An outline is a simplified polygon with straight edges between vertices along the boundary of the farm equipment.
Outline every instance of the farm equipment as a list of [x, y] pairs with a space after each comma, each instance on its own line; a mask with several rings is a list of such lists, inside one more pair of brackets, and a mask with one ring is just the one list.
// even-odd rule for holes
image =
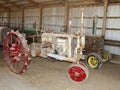
[[39, 37], [40, 37], [40, 41], [36, 43], [34, 42], [28, 47], [26, 39], [25, 41], [25, 36], [24, 34], [20, 34], [18, 31], [16, 32], [13, 31], [8, 33], [4, 41], [4, 52], [5, 58], [7, 62], [8, 66], [13, 72], [18, 74], [21, 73], [25, 72], [28, 67], [29, 67], [30, 59], [30, 53], [32, 57], [34, 57], [39, 56], [45, 58], [49, 57], [54, 58], [61, 61], [66, 61], [74, 63], [69, 67], [67, 72], [68, 78], [72, 80], [74, 82], [79, 82], [81, 83], [85, 81], [88, 77], [88, 69], [86, 65], [84, 63], [80, 62], [80, 59], [84, 59], [85, 57], [83, 54], [83, 50], [85, 47], [85, 36], [83, 33], [83, 14], [82, 12], [81, 27], [81, 33], [69, 34], [71, 33], [44, 33], [40, 35], [33, 35]]
[[105, 50], [104, 47], [104, 35], [96, 35], [96, 31], [97, 21], [97, 17], [96, 17], [94, 18], [93, 19], [93, 26], [92, 35], [86, 35], [86, 39], [85, 42], [86, 40], [85, 48], [86, 62], [86, 63], [89, 68], [96, 69], [100, 69], [103, 63], [108, 62], [111, 57], [111, 53], [110, 55], [109, 51]]
[[41, 36], [41, 43], [32, 43], [30, 50], [25, 39], [24, 35], [23, 35], [18, 32], [15, 32], [13, 31], [8, 33], [5, 39], [4, 46], [4, 50], [5, 58], [9, 67], [13, 72], [17, 73], [21, 73], [26, 71], [26, 70], [29, 66], [30, 61], [29, 56], [31, 52], [31, 56], [34, 57], [38, 56], [43, 57], [45, 58], [50, 57], [54, 58], [58, 60], [63, 61], [73, 62], [74, 64], [71, 65], [68, 70], [67, 74], [70, 79], [75, 82], [84, 82], [88, 77], [88, 70], [85, 64], [78, 61], [81, 59], [84, 59], [84, 56], [82, 52], [84, 48], [85, 44], [85, 36], [86, 35], [77, 33], [75, 34], [57, 33], [43, 33]]
[[86, 35], [86, 42], [87, 44], [85, 46], [86, 62], [86, 63], [89, 68], [96, 69], [100, 69], [103, 63], [107, 62], [107, 60], [108, 62], [111, 57], [111, 54], [106, 50], [104, 48], [104, 36], [97, 36], [93, 35], [89, 36], [91, 35]]

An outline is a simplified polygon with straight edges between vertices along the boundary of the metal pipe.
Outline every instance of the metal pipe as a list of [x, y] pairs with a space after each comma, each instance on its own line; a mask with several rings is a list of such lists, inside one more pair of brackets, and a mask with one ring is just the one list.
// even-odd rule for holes
[[61, 61], [62, 61], [75, 62], [76, 62], [76, 60], [72, 58], [67, 57], [56, 54], [48, 53], [47, 56], [54, 58]]

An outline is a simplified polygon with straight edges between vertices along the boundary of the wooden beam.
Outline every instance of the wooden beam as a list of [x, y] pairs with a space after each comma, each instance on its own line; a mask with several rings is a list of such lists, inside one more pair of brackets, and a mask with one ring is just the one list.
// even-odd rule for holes
[[8, 27], [10, 27], [11, 16], [11, 12], [9, 8], [8, 13]]
[[120, 47], [120, 41], [116, 40], [113, 40], [105, 39], [105, 45], [114, 46]]
[[39, 13], [40, 17], [39, 15], [40, 22], [39, 23], [40, 27], [39, 27], [41, 31], [42, 27], [42, 20], [43, 12], [43, 8], [41, 4], [39, 8], [40, 10], [40, 15]]
[[66, 1], [67, 0], [53, 0], [55, 1], [59, 1], [57, 2], [63, 5], [65, 5]]
[[22, 29], [24, 29], [24, 8], [22, 8]]
[[66, 5], [64, 4], [69, 1], [65, 0], [67, 1], [63, 0], [58, 0], [61, 4]]
[[103, 17], [102, 30], [102, 35], [105, 36], [106, 28], [106, 22], [107, 18], [108, 6], [108, 0], [105, 0], [104, 3], [104, 13]]
[[43, 6], [44, 8], [55, 7], [61, 7], [62, 5], [58, 3], [54, 4], [44, 4]]
[[3, 6], [3, 4], [0, 4], [0, 8], [7, 10], [11, 9], [10, 8], [6, 6]]
[[58, 0], [55, 0], [51, 1], [45, 1], [39, 2], [43, 5], [55, 4], [58, 3]]
[[7, 3], [12, 5], [12, 7], [15, 7], [20, 8], [21, 6], [16, 4], [16, 3], [10, 0], [5, 0], [6, 2]]
[[17, 3], [24, 1], [26, 0], [19, 0], [13, 1], [15, 0], [11, 1]]
[[7, 10], [7, 8], [2, 6], [0, 6], [1, 9], [3, 9]]
[[103, 3], [99, 2], [91, 1], [87, 2], [89, 1], [71, 1], [70, 3], [69, 1], [69, 6], [72, 7], [76, 7], [85, 6], [98, 5], [103, 5]]
[[32, 0], [26, 0], [34, 6], [39, 6], [40, 3], [38, 3]]
[[94, 0], [97, 2], [103, 2], [103, 0]]
[[64, 20], [65, 24], [66, 30], [65, 32], [70, 32], [67, 30], [71, 29], [69, 27], [69, 5], [67, 0], [65, 3], [65, 20], [64, 18], [65, 22]]

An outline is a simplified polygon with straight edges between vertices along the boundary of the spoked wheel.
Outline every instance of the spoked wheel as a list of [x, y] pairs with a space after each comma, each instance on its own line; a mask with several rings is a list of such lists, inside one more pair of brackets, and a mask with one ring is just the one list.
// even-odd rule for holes
[[23, 35], [18, 32], [11, 31], [13, 32], [8, 33], [6, 37], [5, 36], [4, 45], [4, 55], [9, 68], [10, 68], [10, 70], [17, 74], [25, 72], [29, 64], [29, 49], [27, 45], [27, 41], [25, 39]]
[[111, 55], [109, 51], [105, 50], [104, 49], [102, 60], [103, 64], [104, 63], [108, 62], [111, 58]]
[[94, 53], [91, 53], [87, 55], [86, 59], [86, 63], [89, 68], [96, 69], [100, 69], [102, 65], [102, 60], [100, 56], [98, 54]]
[[84, 63], [79, 63], [81, 64], [74, 64], [69, 67], [67, 74], [69, 79], [73, 81], [73, 82], [77, 82], [81, 83], [85, 81], [88, 77], [88, 70]]

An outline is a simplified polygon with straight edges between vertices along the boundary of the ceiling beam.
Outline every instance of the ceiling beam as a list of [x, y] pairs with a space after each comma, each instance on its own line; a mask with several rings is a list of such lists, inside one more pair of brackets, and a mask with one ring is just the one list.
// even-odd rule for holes
[[94, 0], [97, 2], [103, 2], [105, 0]]
[[55, 0], [53, 1], [58, 1], [60, 4], [65, 5], [65, 4], [67, 0]]
[[20, 8], [21, 6], [16, 4], [14, 1], [9, 0], [5, 0], [6, 2], [7, 3], [12, 5], [12, 7], [15, 7]]
[[69, 2], [69, 5], [72, 7], [76, 6], [80, 6], [83, 5], [81, 6], [92, 5], [103, 5], [104, 3], [92, 1], [87, 2], [89, 1], [85, 0], [83, 1], [73, 1]]
[[16, 3], [24, 1], [26, 0], [24, 0], [20, 0], [16, 1], [11, 1]]
[[120, 1], [118, 0], [119, 1], [115, 0], [117, 1], [111, 1], [113, 0], [109, 1], [109, 3], [120, 3]]
[[39, 3], [36, 2], [32, 0], [25, 0], [27, 1], [34, 6], [39, 6]]
[[3, 4], [0, 4], [0, 8], [5, 10], [9, 10], [10, 8], [6, 6], [3, 6]]

